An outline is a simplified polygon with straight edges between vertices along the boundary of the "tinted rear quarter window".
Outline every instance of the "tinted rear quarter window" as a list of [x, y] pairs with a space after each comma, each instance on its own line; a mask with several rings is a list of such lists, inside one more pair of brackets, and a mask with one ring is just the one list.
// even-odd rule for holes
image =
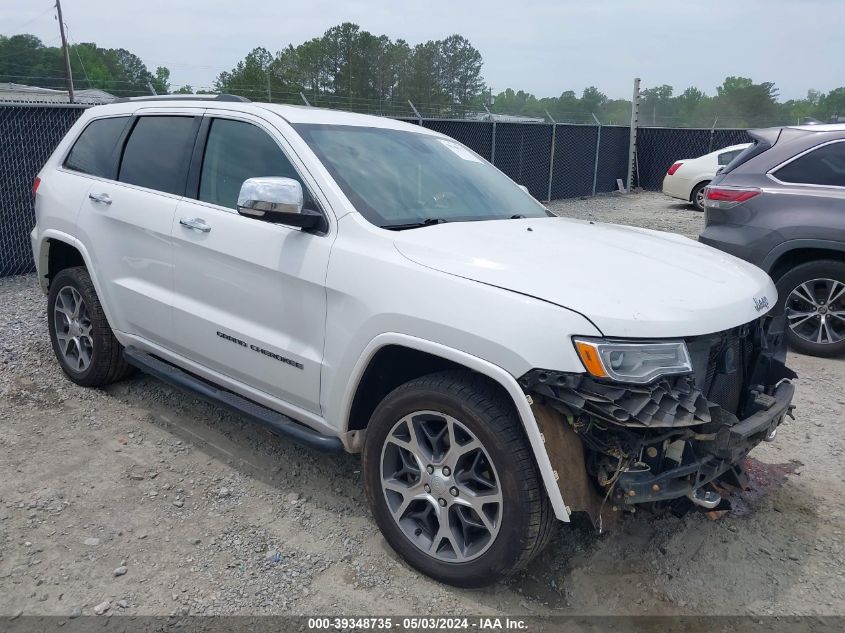
[[144, 116], [139, 118], [132, 131], [126, 144], [120, 166], [119, 181], [177, 195], [184, 195], [188, 167], [198, 125], [198, 119], [191, 116]]
[[775, 177], [779, 180], [786, 183], [807, 184], [845, 187], [845, 142], [836, 142], [819, 147], [796, 159], [774, 172]]
[[740, 154], [744, 150], [734, 150], [722, 153], [718, 155], [717, 163], [721, 166], [726, 166]]
[[750, 146], [740, 151], [738, 155], [733, 158], [722, 170], [720, 174], [725, 175], [747, 162], [756, 156], [766, 151], [773, 146], [770, 144], [756, 140]]
[[69, 169], [91, 175], [105, 178], [114, 179], [116, 170], [116, 147], [125, 127], [129, 121], [131, 117], [126, 116], [92, 120], [85, 128], [74, 144], [65, 161], [64, 166]]

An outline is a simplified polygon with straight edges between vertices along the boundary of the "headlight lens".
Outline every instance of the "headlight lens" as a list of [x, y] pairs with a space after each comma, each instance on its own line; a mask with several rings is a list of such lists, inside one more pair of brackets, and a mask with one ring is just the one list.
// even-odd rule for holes
[[586, 369], [592, 376], [630, 383], [647, 383], [659, 376], [692, 372], [690, 357], [684, 341], [668, 341], [649, 343], [640, 343], [588, 338], [574, 338], [575, 347]]

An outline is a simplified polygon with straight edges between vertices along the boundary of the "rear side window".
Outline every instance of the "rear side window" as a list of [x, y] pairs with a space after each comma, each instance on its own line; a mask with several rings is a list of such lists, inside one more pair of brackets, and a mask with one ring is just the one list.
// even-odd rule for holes
[[93, 120], [85, 128], [74, 144], [64, 163], [66, 168], [83, 173], [104, 178], [114, 179], [116, 169], [115, 152], [117, 144], [130, 117], [126, 116]]
[[753, 144], [741, 151], [724, 167], [720, 173], [723, 175], [727, 174], [758, 155], [766, 151], [773, 146], [769, 143], [757, 140]]
[[845, 142], [836, 142], [818, 148], [796, 159], [774, 172], [775, 177], [782, 182], [789, 183], [845, 187]]
[[315, 208], [304, 184], [279, 146], [265, 131], [250, 123], [219, 118], [212, 120], [206, 144], [200, 179], [199, 200], [230, 208], [235, 209], [242, 184], [247, 178], [271, 176], [292, 178], [299, 181], [303, 188], [305, 198], [304, 203], [307, 208]]
[[717, 160], [719, 166], [726, 166], [744, 150], [733, 150], [731, 151], [722, 153], [718, 155], [718, 162]]
[[120, 167], [119, 181], [177, 195], [184, 195], [189, 162], [198, 126], [198, 118], [183, 116], [144, 116], [139, 118], [128, 138], [123, 154]]

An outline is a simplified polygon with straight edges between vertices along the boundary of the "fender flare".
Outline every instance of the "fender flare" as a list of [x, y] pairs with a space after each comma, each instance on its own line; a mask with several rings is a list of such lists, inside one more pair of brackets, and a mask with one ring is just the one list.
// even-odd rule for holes
[[807, 249], [828, 250], [841, 252], [845, 252], [845, 243], [838, 241], [815, 239], [794, 239], [783, 242], [771, 250], [765, 257], [760, 265], [761, 268], [768, 273], [772, 270], [776, 262], [784, 255], [792, 251], [802, 249]]
[[373, 338], [362, 351], [350, 377], [349, 386], [343, 397], [341, 408], [344, 416], [344, 428], [348, 425], [353, 399], [365, 371], [375, 354], [382, 348], [389, 345], [401, 346], [431, 354], [459, 364], [488, 377], [496, 382], [505, 389], [515, 406], [526, 433], [541, 475], [543, 483], [557, 519], [568, 523], [570, 514], [565, 503], [540, 430], [529, 400], [514, 377], [504, 369], [477, 356], [424, 339], [398, 333], [384, 333]]
[[81, 255], [98, 297], [108, 322], [112, 323], [109, 306], [102, 300], [103, 294], [89, 253], [81, 241], [69, 234], [55, 229], [46, 229], [40, 235], [38, 241], [38, 280], [43, 292], [47, 293], [45, 270], [47, 264], [48, 240], [53, 240], [63, 242], [75, 248]]

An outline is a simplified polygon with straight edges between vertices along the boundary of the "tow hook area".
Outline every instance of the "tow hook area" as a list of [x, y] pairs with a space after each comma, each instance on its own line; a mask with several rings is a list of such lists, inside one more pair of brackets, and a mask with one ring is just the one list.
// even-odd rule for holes
[[721, 495], [712, 490], [706, 490], [703, 488], [698, 488], [686, 494], [687, 498], [694, 504], [706, 509], [714, 509], [721, 503], [722, 499]]

